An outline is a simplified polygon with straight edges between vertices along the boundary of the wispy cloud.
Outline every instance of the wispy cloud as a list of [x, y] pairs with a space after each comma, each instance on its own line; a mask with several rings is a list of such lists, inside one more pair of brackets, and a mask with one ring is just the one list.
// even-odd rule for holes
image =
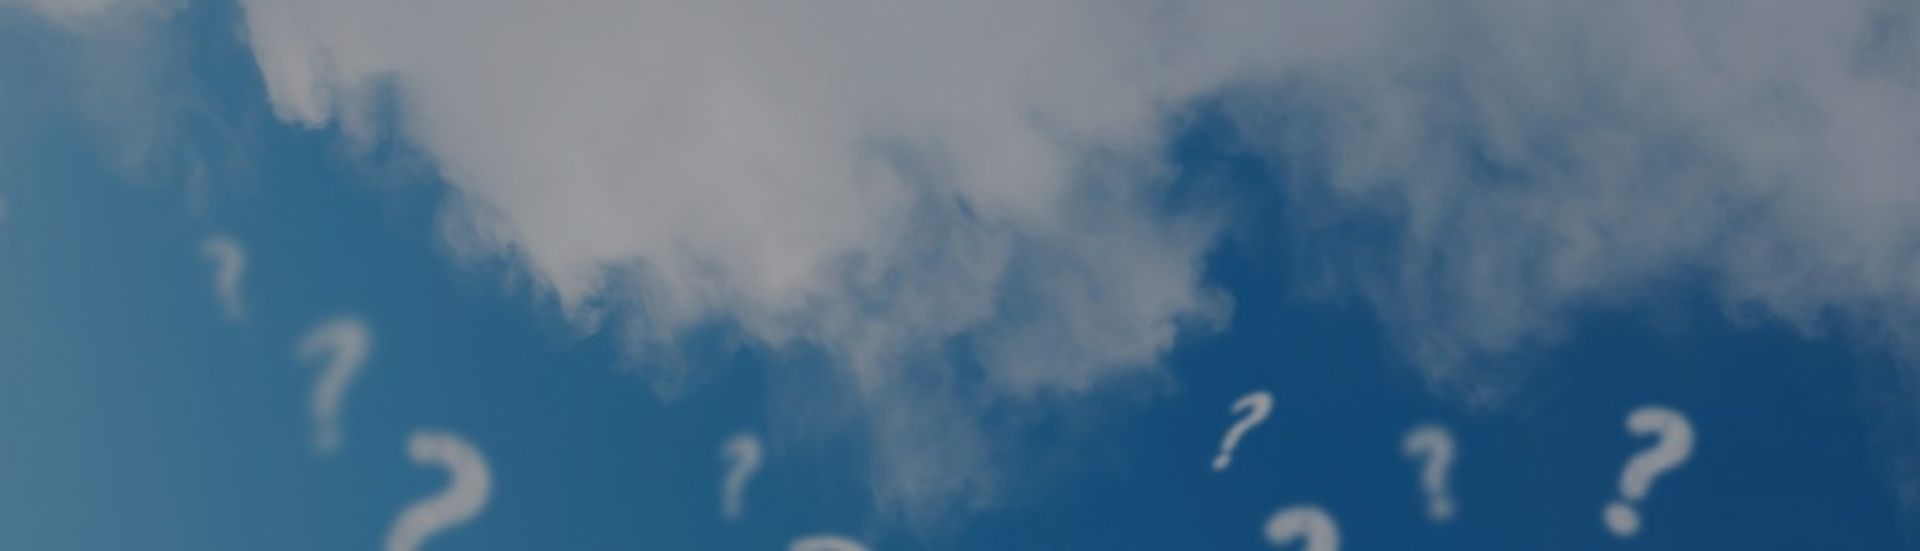
[[1439, 383], [1483, 399], [1497, 399], [1519, 377], [1499, 355], [1557, 339], [1573, 311], [1625, 305], [1682, 281], [1708, 282], [1736, 318], [1784, 320], [1813, 334], [1832, 323], [1852, 324], [1920, 353], [1920, 216], [1920, 187], [1911, 183], [1920, 158], [1905, 152], [1920, 148], [1920, 28], [1910, 1], [1848, 0], [1818, 4], [1773, 0], [1756, 2], [1467, 3], [1441, 11], [1421, 3], [1370, 2], [1373, 40], [1329, 51], [1283, 75], [1274, 87], [1243, 95], [1235, 117], [1245, 132], [1298, 170], [1290, 178], [1291, 230], [1310, 280], [1369, 298], [1395, 335]]
[[737, 520], [744, 514], [745, 508], [744, 496], [748, 481], [758, 471], [763, 460], [763, 447], [758, 436], [751, 433], [741, 433], [729, 438], [722, 446], [721, 454], [729, 467], [722, 483], [721, 501], [722, 505], [722, 517], [728, 520]]
[[[1192, 102], [1230, 90], [1236, 123], [1299, 173], [1288, 189], [1304, 266], [1332, 289], [1361, 293], [1437, 382], [1489, 400], [1504, 390], [1476, 359], [1551, 339], [1570, 310], [1625, 300], [1646, 287], [1704, 271], [1734, 308], [1752, 307], [1809, 328], [1830, 311], [1872, 324], [1904, 343], [1920, 343], [1920, 190], [1910, 184], [1920, 144], [1914, 10], [1898, 0], [1571, 4], [1484, 0], [1447, 6], [1399, 0], [1328, 3], [1027, 1], [927, 4], [738, 2], [658, 7], [606, 0], [553, 3], [247, 0], [247, 29], [279, 116], [367, 137], [385, 100], [405, 106], [394, 128], [433, 154], [459, 195], [445, 234], [462, 251], [517, 257], [584, 327], [617, 318], [637, 356], [669, 348], [691, 327], [725, 324], [777, 347], [803, 343], [830, 351], [874, 409], [879, 496], [933, 502], [991, 487], [977, 410], [1073, 392], [1152, 365], [1182, 329], [1224, 321], [1228, 301], [1200, 281], [1201, 259], [1223, 219], [1156, 206], [1168, 174], [1161, 152], [1170, 119]], [[982, 371], [979, 384], [942, 369], [954, 344]], [[1373, 223], [1385, 241], [1350, 247], [1341, 230]]]
[[789, 551], [867, 551], [867, 547], [856, 541], [842, 536], [825, 534], [804, 536], [796, 539], [789, 544]]
[[407, 454], [415, 464], [445, 469], [450, 475], [450, 485], [440, 493], [413, 503], [402, 512], [388, 534], [385, 546], [386, 551], [414, 551], [434, 535], [469, 522], [483, 512], [490, 498], [493, 482], [489, 466], [483, 455], [467, 440], [455, 434], [439, 431], [416, 431], [408, 437]]
[[243, 321], [247, 315], [242, 294], [242, 281], [247, 265], [247, 257], [244, 250], [238, 242], [225, 235], [217, 234], [208, 237], [203, 242], [201, 248], [202, 255], [215, 265], [214, 289], [223, 314], [232, 321]]
[[[445, 238], [464, 254], [515, 258], [585, 330], [614, 323], [635, 358], [658, 361], [692, 328], [724, 325], [774, 347], [815, 346], [833, 358], [872, 414], [877, 495], [896, 502], [990, 502], [993, 440], [976, 422], [982, 409], [1032, 404], [1150, 368], [1183, 329], [1223, 324], [1230, 300], [1201, 281], [1202, 259], [1226, 219], [1159, 203], [1173, 170], [1162, 156], [1168, 131], [1194, 102], [1222, 98], [1240, 132], [1288, 169], [1286, 221], [1304, 280], [1327, 292], [1360, 294], [1434, 381], [1471, 399], [1494, 400], [1513, 388], [1491, 358], [1557, 338], [1573, 311], [1626, 304], [1674, 281], [1706, 281], [1736, 317], [1780, 319], [1813, 333], [1833, 323], [1854, 326], [1920, 359], [1920, 210], [1920, 109], [1920, 29], [1912, 3], [1896, 0], [1544, 3], [1519, 0], [1295, 2], [986, 1], [937, 4], [732, 2], [658, 6], [608, 0], [551, 2], [243, 0], [249, 39], [279, 117], [366, 138], [387, 127], [432, 155], [455, 192], [443, 223]], [[657, 362], [660, 381], [680, 380], [679, 363]]]
[[1268, 519], [1263, 528], [1266, 541], [1271, 545], [1284, 546], [1294, 542], [1302, 543], [1306, 551], [1339, 551], [1341, 547], [1341, 536], [1336, 522], [1326, 510], [1316, 505], [1296, 505], [1276, 511]]
[[[770, 346], [814, 346], [830, 352], [885, 423], [874, 432], [884, 439], [912, 439], [938, 424], [951, 443], [984, 442], [958, 395], [911, 387], [951, 377], [913, 366], [943, 363], [950, 344], [963, 342], [985, 371], [981, 393], [1019, 398], [1086, 388], [1107, 376], [1150, 368], [1183, 327], [1222, 323], [1229, 303], [1200, 282], [1201, 257], [1211, 243], [1212, 220], [1161, 213], [1157, 195], [1168, 179], [1159, 153], [1166, 105], [1219, 81], [1240, 52], [1210, 59], [1220, 7], [1177, 8], [1100, 2], [848, 3], [806, 8], [779, 2], [681, 4], [671, 8], [615, 1], [579, 1], [537, 6], [514, 2], [348, 2], [246, 1], [247, 29], [277, 115], [306, 126], [334, 124], [359, 137], [390, 125], [374, 118], [389, 91], [406, 107], [394, 127], [431, 153], [459, 195], [445, 222], [446, 238], [463, 252], [517, 258], [584, 328], [615, 319], [635, 357], [656, 364], [660, 381], [678, 381], [677, 364], [653, 361], [691, 328], [727, 324]], [[875, 479], [884, 498], [923, 502], [948, 499], [983, 479], [985, 451], [957, 449], [931, 455], [898, 441], [880, 446], [939, 465], [879, 460]], [[461, 12], [464, 25], [441, 26], [448, 10]], [[927, 419], [945, 408], [960, 418]], [[1239, 38], [1275, 32], [1248, 27]], [[529, 72], [504, 76], [501, 63]]]
[[139, 11], [151, 13], [163, 13], [179, 6], [183, 0], [0, 0], [0, 9], [23, 9], [43, 16], [56, 22], [72, 24], [95, 18], [118, 11]]
[[314, 425], [314, 442], [316, 450], [322, 453], [332, 453], [340, 447], [342, 438], [340, 414], [346, 391], [364, 367], [372, 348], [372, 334], [366, 323], [357, 318], [344, 316], [327, 320], [311, 328], [301, 339], [295, 352], [299, 359], [320, 369], [310, 394], [309, 408]]

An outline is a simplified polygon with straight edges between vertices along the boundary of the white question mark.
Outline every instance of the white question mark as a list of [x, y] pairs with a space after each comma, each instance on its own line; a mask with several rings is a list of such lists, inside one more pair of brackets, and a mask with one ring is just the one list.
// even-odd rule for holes
[[451, 479], [447, 489], [437, 495], [417, 501], [406, 508], [389, 531], [384, 548], [388, 551], [413, 551], [433, 535], [468, 522], [483, 511], [490, 497], [492, 482], [489, 468], [483, 456], [466, 440], [451, 433], [436, 431], [414, 431], [409, 438], [406, 451], [414, 464], [425, 466], [436, 466], [448, 471]]
[[1605, 508], [1603, 517], [1606, 526], [1616, 537], [1625, 538], [1636, 535], [1642, 523], [1639, 513], [1632, 506], [1646, 497], [1655, 478], [1684, 464], [1690, 457], [1695, 441], [1693, 428], [1687, 418], [1679, 411], [1659, 406], [1643, 406], [1632, 411], [1626, 420], [1628, 432], [1636, 436], [1658, 436], [1658, 441], [1654, 447], [1636, 455], [1627, 463], [1619, 482], [1622, 499], [1611, 502]]
[[737, 520], [744, 512], [743, 495], [747, 482], [758, 470], [762, 461], [763, 450], [759, 439], [753, 433], [741, 433], [730, 438], [722, 445], [721, 454], [732, 466], [723, 480], [722, 493], [722, 515], [726, 520]]
[[1408, 458], [1422, 460], [1421, 486], [1428, 499], [1428, 516], [1433, 522], [1442, 523], [1450, 521], [1455, 513], [1456, 506], [1447, 489], [1448, 475], [1456, 456], [1456, 445], [1452, 434], [1443, 426], [1428, 424], [1415, 427], [1403, 439], [1403, 452]]
[[1271, 394], [1263, 390], [1257, 390], [1238, 399], [1232, 406], [1230, 412], [1237, 414], [1247, 411], [1246, 415], [1230, 427], [1221, 444], [1221, 449], [1212, 462], [1212, 471], [1221, 472], [1228, 468], [1231, 462], [1233, 452], [1244, 434], [1265, 420], [1271, 412], [1273, 398]]
[[327, 360], [310, 397], [310, 411], [315, 427], [315, 447], [321, 453], [331, 453], [340, 447], [341, 433], [338, 419], [341, 402], [347, 387], [362, 368], [371, 351], [372, 341], [371, 333], [363, 321], [352, 317], [339, 317], [321, 323], [308, 331], [297, 347], [297, 356], [303, 361], [311, 363]]
[[797, 538], [789, 544], [789, 551], [869, 551], [866, 546], [856, 541], [842, 536], [829, 534], [817, 534]]
[[231, 321], [242, 321], [245, 316], [241, 285], [246, 265], [246, 255], [238, 242], [227, 236], [217, 234], [208, 237], [202, 242], [201, 254], [215, 265], [215, 290], [224, 315]]
[[1305, 544], [1305, 551], [1338, 551], [1340, 547], [1340, 535], [1334, 519], [1323, 509], [1317, 506], [1304, 505], [1286, 508], [1276, 511], [1267, 521], [1264, 527], [1266, 542], [1276, 547], [1303, 540]]

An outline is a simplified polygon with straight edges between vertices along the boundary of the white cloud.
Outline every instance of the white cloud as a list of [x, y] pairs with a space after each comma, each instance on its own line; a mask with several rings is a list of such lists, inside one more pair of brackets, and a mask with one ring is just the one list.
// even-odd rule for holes
[[385, 545], [386, 551], [414, 551], [434, 535], [469, 522], [483, 512], [490, 498], [493, 483], [490, 469], [484, 456], [466, 440], [458, 435], [439, 431], [415, 431], [409, 437], [407, 444], [408, 457], [417, 465], [437, 467], [449, 471], [450, 485], [439, 494], [414, 502], [403, 511], [389, 531]]
[[789, 546], [789, 551], [867, 551], [867, 547], [854, 540], [842, 536], [827, 534], [816, 534], [795, 539]]
[[176, 0], [0, 0], [0, 8], [23, 9], [54, 21], [66, 24], [76, 24], [108, 14], [124, 11], [166, 12], [177, 8], [180, 2]]
[[340, 448], [343, 432], [340, 413], [348, 388], [364, 367], [373, 347], [372, 334], [365, 322], [357, 318], [344, 316], [326, 320], [310, 328], [301, 339], [295, 351], [298, 358], [321, 369], [310, 392], [309, 408], [314, 427], [315, 449], [322, 453], [332, 453]]
[[249, 148], [255, 143], [251, 131], [263, 123], [243, 115], [210, 87], [230, 84], [204, 82], [206, 74], [188, 65], [205, 61], [206, 51], [194, 51], [191, 25], [171, 25], [186, 3], [181, 0], [0, 0], [0, 17], [19, 22], [23, 13], [46, 22], [51, 32], [20, 33], [12, 37], [36, 55], [17, 57], [7, 70], [23, 73], [15, 78], [32, 84], [22, 88], [26, 102], [13, 99], [3, 116], [10, 119], [0, 130], [0, 142], [43, 140], [48, 128], [77, 129], [88, 151], [122, 180], [135, 185], [180, 185], [193, 212], [207, 215], [215, 206], [210, 197], [220, 190], [250, 186]]
[[[1847, 0], [1814, 4], [1794, 1], [1576, 4], [1484, 1], [1441, 10], [1381, 2], [1379, 41], [1285, 73], [1277, 93], [1267, 90], [1237, 114], [1241, 125], [1305, 168], [1289, 190], [1303, 265], [1336, 288], [1354, 289], [1371, 299], [1387, 323], [1438, 381], [1490, 398], [1508, 391], [1513, 373], [1489, 372], [1494, 355], [1556, 338], [1571, 311], [1624, 304], [1685, 280], [1710, 282], [1734, 315], [1776, 317], [1813, 333], [1830, 321], [1861, 325], [1915, 352], [1920, 347], [1920, 215], [1920, 155], [1920, 49], [1911, 2]], [[1389, 238], [1356, 246], [1354, 224], [1375, 223]]]
[[[1569, 311], [1627, 302], [1647, 289], [1703, 274], [1736, 310], [1753, 309], [1813, 329], [1828, 315], [1867, 325], [1918, 351], [1920, 340], [1920, 164], [1920, 48], [1912, 5], [1895, 0], [1542, 3], [1513, 0], [1300, 2], [1021, 1], [948, 3], [731, 1], [665, 5], [595, 0], [533, 4], [503, 1], [245, 0], [248, 31], [277, 115], [310, 126], [334, 124], [365, 140], [386, 125], [374, 117], [392, 101], [402, 136], [431, 154], [458, 195], [444, 217], [445, 237], [466, 254], [513, 256], [585, 327], [618, 318], [636, 355], [669, 348], [690, 328], [725, 323], [774, 346], [803, 343], [826, 348], [874, 410], [879, 496], [914, 504], [991, 493], [985, 437], [969, 416], [992, 403], [1073, 392], [1153, 364], [1186, 321], [1220, 322], [1228, 303], [1199, 282], [1199, 264], [1221, 220], [1164, 213], [1153, 203], [1168, 174], [1160, 156], [1169, 116], [1197, 98], [1232, 87], [1237, 123], [1294, 167], [1289, 215], [1307, 272], [1366, 297], [1437, 382], [1495, 397], [1509, 374], [1487, 373], [1479, 360], [1554, 337]], [[980, 362], [983, 393], [967, 391], [969, 375], [926, 365], [958, 346]], [[1354, 224], [1377, 224], [1385, 238], [1356, 246]]]
[[745, 512], [745, 493], [748, 483], [761, 467], [764, 453], [762, 445], [757, 435], [749, 432], [735, 434], [723, 443], [721, 449], [721, 456], [728, 467], [722, 482], [721, 501], [722, 517], [729, 521], [737, 521]]
[[208, 237], [202, 242], [201, 252], [215, 267], [214, 287], [222, 312], [229, 320], [240, 321], [245, 319], [245, 307], [241, 286], [246, 267], [246, 257], [245, 250], [229, 236], [217, 234]]
[[[935, 424], [962, 434], [941, 435], [946, 442], [978, 441], [968, 423], [925, 418], [924, 400], [902, 403], [908, 364], [936, 360], [959, 338], [979, 357], [991, 392], [1011, 397], [1083, 389], [1104, 377], [1151, 366], [1185, 322], [1221, 322], [1226, 300], [1199, 284], [1200, 257], [1212, 240], [1209, 221], [1156, 215], [1155, 192], [1166, 181], [1158, 156], [1165, 110], [1217, 82], [1234, 60], [1210, 55], [1216, 7], [1187, 9], [1155, 3], [999, 2], [945, 4], [733, 2], [656, 5], [619, 1], [552, 2], [246, 1], [247, 27], [278, 115], [307, 125], [339, 124], [352, 135], [370, 137], [383, 100], [399, 106], [401, 132], [436, 158], [446, 179], [463, 196], [447, 211], [446, 237], [463, 252], [514, 255], [584, 326], [619, 318], [635, 353], [671, 346], [686, 329], [723, 322], [774, 346], [817, 344], [846, 366], [856, 388], [887, 413], [879, 438], [910, 438]], [[930, 467], [880, 461], [881, 495], [921, 501], [964, 491], [955, 482], [983, 469], [978, 450], [954, 450]]]
[[1263, 528], [1266, 541], [1271, 545], [1282, 546], [1295, 542], [1302, 542], [1305, 551], [1338, 551], [1340, 547], [1340, 534], [1336, 521], [1326, 510], [1316, 505], [1297, 505], [1278, 510], [1269, 517]]

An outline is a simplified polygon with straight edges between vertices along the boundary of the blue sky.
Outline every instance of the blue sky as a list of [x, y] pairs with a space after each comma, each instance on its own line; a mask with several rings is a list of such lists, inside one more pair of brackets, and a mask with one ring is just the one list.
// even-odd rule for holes
[[[1905, 158], [1872, 144], [1920, 137], [1892, 107], [1914, 97], [1911, 13], [1859, 50], [1850, 88], [1822, 66], [1778, 68], [1760, 51], [1753, 73], [1691, 81], [1631, 53], [1593, 54], [1585, 68], [1674, 93], [1654, 101], [1624, 87], [1591, 93], [1582, 105], [1554, 92], [1590, 77], [1517, 54], [1548, 40], [1526, 32], [1465, 47], [1486, 57], [1403, 72], [1329, 71], [1309, 60], [1213, 76], [1215, 57], [1267, 64], [1270, 48], [1322, 52], [1311, 42], [1195, 44], [1158, 35], [1161, 20], [1071, 3], [1033, 15], [1155, 30], [1119, 44], [1172, 47], [1170, 67], [1141, 69], [1094, 54], [1037, 55], [1046, 78], [882, 31], [907, 57], [967, 75], [945, 91], [891, 85], [811, 40], [766, 63], [838, 75], [831, 86], [798, 76], [768, 98], [738, 91], [774, 52], [723, 32], [672, 37], [729, 52], [665, 85], [659, 72], [620, 84], [620, 56], [582, 58], [588, 80], [480, 91], [445, 45], [509, 44], [490, 58], [506, 66], [554, 62], [485, 22], [446, 30], [447, 43], [340, 29], [398, 14], [208, 2], [80, 6], [32, 2], [0, 7], [0, 493], [0, 549], [347, 549], [380, 547], [406, 508], [449, 487], [449, 470], [408, 459], [410, 437], [453, 434], [483, 459], [491, 484], [474, 517], [428, 536], [422, 549], [781, 549], [802, 536], [837, 533], [876, 549], [1263, 549], [1266, 520], [1285, 507], [1318, 506], [1337, 523], [1342, 549], [1896, 549], [1920, 547], [1911, 333], [1920, 282]], [[1653, 479], [1637, 537], [1615, 538], [1600, 521], [1629, 461], [1656, 442], [1628, 433], [1628, 413], [1648, 404], [1683, 412], [1696, 438], [1686, 461]], [[1800, 108], [1756, 111], [1763, 121], [1822, 120], [1798, 146], [1854, 145], [1866, 152], [1796, 158], [1732, 123], [1675, 131], [1656, 120], [1722, 121], [1683, 91], [1758, 81], [1785, 83]], [[370, 351], [338, 402], [338, 449], [317, 449], [311, 401], [323, 368], [296, 351], [312, 327], [344, 316], [364, 322]], [[1422, 423], [1449, 428], [1458, 453], [1445, 481], [1459, 515], [1435, 524], [1402, 436]], [[723, 441], [746, 430], [766, 443], [737, 520], [722, 518]], [[219, 234], [243, 249], [242, 320], [225, 315], [204, 241]], [[1224, 473], [1209, 468], [1243, 394], [1271, 392], [1271, 414], [1246, 432]], [[599, 104], [620, 91], [655, 90], [686, 118]], [[558, 9], [527, 31], [609, 36]], [[1753, 29], [1728, 23], [1674, 31], [1738, 42]], [[1045, 44], [1112, 46], [1072, 25]], [[1183, 21], [1238, 31], [1228, 6]], [[761, 25], [725, 12], [689, 18], [701, 25]], [[1394, 64], [1364, 48], [1339, 62]], [[1464, 7], [1460, 29], [1499, 19]], [[490, 3], [475, 22], [523, 15]], [[1791, 8], [1770, 4], [1757, 15], [1792, 20]], [[670, 127], [626, 133], [636, 119]], [[729, 186], [755, 174], [779, 184]]]

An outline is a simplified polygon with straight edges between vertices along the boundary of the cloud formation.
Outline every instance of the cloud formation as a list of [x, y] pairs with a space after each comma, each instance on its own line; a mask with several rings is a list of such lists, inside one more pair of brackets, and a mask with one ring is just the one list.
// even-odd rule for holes
[[[840, 361], [875, 410], [880, 494], [915, 502], [977, 491], [986, 454], [968, 414], [1003, 399], [1070, 393], [1149, 365], [1183, 327], [1223, 321], [1228, 300], [1199, 283], [1199, 262], [1221, 220], [1166, 212], [1154, 201], [1169, 174], [1159, 154], [1170, 113], [1229, 89], [1235, 123], [1290, 169], [1288, 218], [1304, 270], [1335, 291], [1360, 293], [1435, 382], [1488, 401], [1511, 389], [1489, 358], [1556, 338], [1572, 311], [1625, 304], [1679, 281], [1707, 281], [1736, 319], [1781, 319], [1811, 334], [1846, 326], [1920, 359], [1920, 189], [1911, 183], [1920, 135], [1920, 43], [1912, 4], [1895, 0], [1562, 4], [1477, 0], [1442, 9], [1402, 0], [1316, 4], [1221, 1], [1190, 3], [1061, 1], [940, 6], [838, 1], [801, 6], [746, 1], [669, 8], [593, 0], [544, 5], [246, 0], [248, 31], [279, 116], [371, 139], [387, 106], [401, 115], [392, 127], [434, 157], [459, 194], [444, 218], [447, 239], [467, 254], [516, 257], [583, 327], [617, 319], [636, 357], [657, 357], [690, 328], [722, 324], [775, 346], [818, 345]], [[106, 2], [25, 2], [62, 20], [113, 10]], [[958, 348], [978, 375], [917, 366]], [[457, 8], [467, 15], [450, 26], [440, 14]], [[664, 361], [663, 382], [681, 376]]]
[[340, 412], [347, 389], [363, 368], [371, 352], [372, 334], [365, 322], [353, 317], [338, 317], [316, 324], [302, 337], [296, 349], [297, 358], [321, 369], [310, 395], [309, 407], [314, 426], [314, 442], [316, 450], [322, 453], [331, 453], [339, 449], [342, 439]]
[[745, 493], [748, 483], [760, 468], [763, 459], [764, 449], [757, 435], [744, 431], [729, 438], [722, 445], [720, 454], [728, 468], [722, 482], [721, 495], [722, 517], [729, 521], [736, 521], [745, 513]]
[[[1234, 120], [1293, 168], [1289, 219], [1303, 268], [1328, 288], [1353, 291], [1369, 298], [1397, 337], [1437, 382], [1496, 400], [1513, 374], [1492, 372], [1501, 353], [1556, 340], [1572, 312], [1623, 305], [1683, 282], [1706, 281], [1737, 319], [1781, 319], [1812, 334], [1841, 323], [1865, 329], [1912, 353], [1920, 348], [1920, 216], [1920, 187], [1913, 178], [1920, 162], [1920, 52], [1912, 2], [1851, 0], [1818, 4], [1768, 0], [1755, 2], [1616, 2], [1589, 4], [1480, 1], [1440, 10], [1416, 3], [1370, 2], [1373, 40], [1276, 75], [1273, 86], [1245, 95]], [[1355, 235], [1386, 236], [1371, 243]]]
[[[970, 413], [1003, 401], [1070, 393], [1152, 365], [1183, 328], [1223, 323], [1230, 301], [1200, 282], [1201, 259], [1224, 220], [1157, 204], [1171, 173], [1162, 156], [1171, 120], [1198, 100], [1226, 96], [1242, 133], [1299, 174], [1285, 180], [1301, 268], [1333, 290], [1361, 294], [1436, 382], [1490, 400], [1505, 389], [1480, 360], [1555, 337], [1570, 311], [1627, 302], [1652, 287], [1704, 275], [1735, 312], [1756, 312], [1814, 330], [1831, 317], [1868, 326], [1915, 351], [1920, 323], [1920, 165], [1920, 48], [1912, 5], [1898, 0], [1549, 3], [1477, 0], [1442, 6], [1405, 0], [1316, 3], [1234, 1], [793, 2], [730, 1], [672, 5], [586, 0], [531, 5], [504, 1], [245, 0], [248, 34], [278, 116], [307, 126], [335, 125], [360, 140], [390, 128], [434, 157], [457, 196], [444, 212], [445, 238], [464, 254], [516, 258], [583, 328], [615, 320], [636, 357], [656, 357], [692, 328], [725, 325], [778, 348], [799, 343], [827, 350], [875, 410], [877, 494], [914, 504], [982, 491], [987, 452]], [[980, 373], [945, 368], [954, 349]], [[661, 381], [678, 380], [675, 363], [658, 361]]]
[[460, 435], [439, 431], [422, 430], [413, 432], [407, 442], [407, 455], [416, 465], [436, 467], [449, 471], [450, 484], [447, 488], [434, 496], [417, 501], [406, 508], [389, 531], [385, 544], [386, 551], [415, 551], [432, 536], [470, 521], [483, 512], [490, 498], [493, 483], [490, 469], [483, 455]]
[[246, 267], [246, 254], [238, 242], [223, 234], [208, 236], [203, 242], [201, 248], [202, 255], [215, 265], [214, 290], [220, 304], [222, 314], [232, 321], [243, 321], [245, 317], [245, 307], [241, 286]]
[[[722, 324], [777, 348], [797, 344], [824, 349], [885, 418], [873, 427], [885, 455], [876, 475], [882, 496], [921, 501], [959, 494], [984, 467], [984, 452], [954, 445], [938, 452], [917, 444], [932, 433], [951, 443], [983, 440], [963, 417], [978, 401], [1084, 389], [1110, 375], [1150, 367], [1184, 326], [1223, 323], [1229, 302], [1199, 282], [1201, 256], [1211, 244], [1211, 220], [1162, 214], [1156, 200], [1168, 177], [1159, 154], [1167, 110], [1220, 80], [1234, 59], [1212, 54], [1222, 6], [1183, 8], [1158, 3], [1000, 2], [942, 4], [734, 2], [667, 5], [587, 0], [536, 6], [518, 2], [245, 1], [248, 33], [278, 116], [307, 126], [333, 125], [364, 139], [389, 126], [377, 115], [395, 106], [398, 132], [432, 155], [459, 196], [445, 212], [445, 238], [466, 254], [516, 257], [583, 327], [614, 319], [636, 357], [650, 359], [692, 328]], [[978, 398], [947, 391], [957, 375], [915, 366], [942, 361], [956, 347], [981, 367]], [[660, 361], [659, 379], [676, 380], [675, 364]]]
[[172, 0], [0, 0], [0, 8], [23, 9], [61, 23], [70, 24], [95, 18], [117, 11], [139, 11], [162, 12], [176, 8], [179, 2]]
[[789, 551], [867, 551], [867, 547], [858, 542], [843, 536], [828, 534], [817, 534], [800, 537], [791, 542], [789, 546]]

